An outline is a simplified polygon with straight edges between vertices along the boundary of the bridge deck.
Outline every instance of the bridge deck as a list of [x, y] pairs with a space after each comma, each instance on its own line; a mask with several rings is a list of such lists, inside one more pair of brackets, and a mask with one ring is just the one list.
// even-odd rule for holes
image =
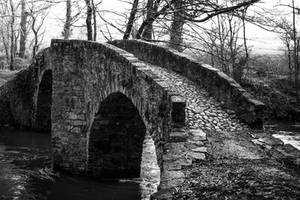
[[175, 93], [180, 94], [186, 99], [187, 107], [186, 113], [187, 118], [186, 120], [188, 128], [201, 128], [202, 130], [231, 131], [239, 131], [247, 129], [247, 125], [239, 121], [233, 110], [224, 110], [219, 102], [209, 95], [209, 93], [203, 88], [191, 81], [187, 78], [180, 75], [170, 70], [157, 66], [151, 64], [147, 64], [147, 70], [164, 80], [164, 82], [168, 84], [169, 90]]

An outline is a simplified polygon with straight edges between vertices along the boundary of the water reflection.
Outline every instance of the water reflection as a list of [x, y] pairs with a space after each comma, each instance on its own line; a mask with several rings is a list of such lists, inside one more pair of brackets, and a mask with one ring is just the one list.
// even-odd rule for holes
[[277, 138], [283, 141], [284, 144], [289, 144], [293, 146], [299, 150], [300, 150], [300, 134], [296, 135], [292, 132], [283, 131], [279, 131], [279, 134], [273, 134], [273, 137]]
[[141, 167], [141, 181], [140, 185], [141, 193], [141, 198], [142, 200], [146, 200], [150, 199], [150, 195], [158, 190], [157, 189], [157, 188], [160, 182], [160, 171], [159, 167], [157, 163], [157, 156], [156, 154], [154, 142], [150, 135], [146, 135], [143, 145], [143, 153]]
[[151, 193], [156, 191], [159, 181], [159, 169], [157, 165], [154, 143], [150, 136], [147, 136], [144, 142], [144, 146], [142, 162], [141, 177], [143, 178], [133, 180], [101, 182], [98, 180], [56, 172], [51, 171], [51, 149], [50, 134], [32, 132], [30, 131], [18, 131], [8, 128], [0, 128], [0, 200], [12, 199], [19, 200], [17, 199], [60, 200], [70, 199], [75, 200], [90, 200], [94, 199], [109, 200], [132, 200], [149, 199]]
[[140, 195], [138, 189], [138, 184], [134, 182], [122, 183], [114, 181], [99, 182], [99, 181], [88, 178], [76, 176], [73, 176], [65, 174], [61, 174], [59, 178], [57, 178], [55, 184], [52, 184], [48, 191], [49, 194], [48, 197], [49, 200], [68, 199], [93, 200], [97, 199], [110, 200], [131, 200], [131, 199], [135, 200], [140, 199]]

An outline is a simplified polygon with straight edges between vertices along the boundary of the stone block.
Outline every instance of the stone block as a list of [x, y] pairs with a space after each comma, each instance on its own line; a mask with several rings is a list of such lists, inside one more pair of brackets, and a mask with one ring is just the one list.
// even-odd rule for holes
[[187, 155], [187, 157], [191, 158], [193, 161], [204, 160], [206, 159], [205, 153], [193, 152], [188, 152]]
[[189, 135], [190, 134], [192, 138], [190, 139], [195, 140], [205, 141], [207, 139], [206, 134], [205, 132], [200, 129], [192, 129], [189, 131]]
[[192, 149], [192, 151], [196, 152], [207, 153], [207, 147], [199, 147]]
[[175, 187], [181, 185], [184, 181], [185, 176], [183, 172], [175, 170], [171, 170], [173, 171], [165, 171], [162, 173], [161, 180], [160, 188], [163, 189]]
[[188, 136], [187, 132], [185, 131], [172, 131], [170, 134], [169, 142], [185, 142], [187, 140]]

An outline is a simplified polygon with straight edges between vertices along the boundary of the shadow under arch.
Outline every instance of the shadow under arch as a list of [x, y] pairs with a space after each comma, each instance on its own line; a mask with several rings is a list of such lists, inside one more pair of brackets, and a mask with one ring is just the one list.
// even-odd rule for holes
[[137, 109], [129, 98], [120, 92], [116, 92], [111, 94], [99, 104], [99, 110], [96, 114], [90, 132], [88, 150], [88, 171], [90, 175], [108, 178], [124, 178], [139, 177], [140, 175], [143, 147], [143, 143], [146, 133], [146, 127]]
[[51, 130], [51, 116], [52, 96], [52, 71], [53, 70], [49, 69], [43, 73], [41, 81], [39, 85], [38, 93], [37, 97], [36, 110], [35, 120], [34, 129], [39, 130], [37, 131], [50, 132]]

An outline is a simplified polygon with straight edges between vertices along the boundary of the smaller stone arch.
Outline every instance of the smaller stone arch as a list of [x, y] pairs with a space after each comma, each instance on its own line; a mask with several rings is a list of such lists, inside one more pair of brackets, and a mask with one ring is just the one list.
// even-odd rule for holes
[[6, 105], [4, 109], [8, 116], [10, 116], [9, 119], [4, 121], [4, 123], [9, 123], [9, 124], [22, 129], [37, 129], [36, 122], [37, 103], [37, 99], [40, 87], [40, 83], [44, 84], [45, 81], [42, 81], [43, 76], [46, 71], [51, 67], [49, 62], [50, 54], [50, 48], [42, 50], [40, 53], [39, 52], [28, 67], [24, 69], [19, 71], [12, 79], [8, 81], [1, 87], [0, 92], [1, 99], [5, 102]]
[[91, 175], [112, 178], [120, 177], [124, 178], [135, 177], [139, 177], [140, 173], [143, 147], [143, 143], [146, 133], [146, 126], [137, 109], [129, 98], [120, 92], [116, 92], [109, 95], [100, 103], [99, 110], [96, 114], [91, 129], [88, 141], [88, 171]]
[[36, 105], [34, 120], [34, 129], [38, 130], [39, 131], [50, 132], [51, 130], [51, 116], [52, 96], [52, 69], [48, 69], [43, 72], [43, 73], [41, 77], [41, 80], [38, 86]]

